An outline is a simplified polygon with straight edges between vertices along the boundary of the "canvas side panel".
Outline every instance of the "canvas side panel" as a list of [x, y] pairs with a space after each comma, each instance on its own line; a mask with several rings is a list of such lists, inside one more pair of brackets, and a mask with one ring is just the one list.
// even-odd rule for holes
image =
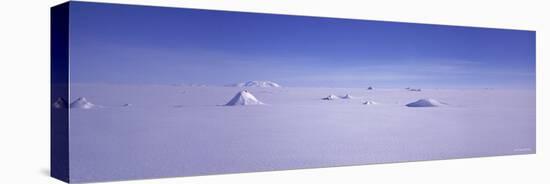
[[69, 3], [64, 3], [51, 8], [51, 55], [51, 104], [50, 137], [51, 141], [50, 156], [50, 160], [51, 176], [62, 181], [69, 182], [69, 122], [69, 107], [68, 103], [69, 89]]

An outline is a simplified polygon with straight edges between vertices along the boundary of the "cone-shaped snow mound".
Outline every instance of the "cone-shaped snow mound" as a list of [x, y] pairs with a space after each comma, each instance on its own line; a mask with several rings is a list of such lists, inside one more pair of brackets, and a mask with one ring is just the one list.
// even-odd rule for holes
[[354, 97], [349, 94], [345, 94], [347, 95], [340, 97], [343, 99], [353, 99]]
[[435, 107], [444, 105], [444, 103], [442, 103], [434, 99], [420, 99], [420, 100], [410, 103], [405, 106], [410, 107]]
[[55, 102], [52, 105], [54, 108], [59, 109], [67, 108], [68, 107], [68, 103], [64, 98], [58, 97], [60, 98], [57, 98]]
[[280, 85], [274, 82], [270, 81], [249, 81], [247, 82], [239, 83], [234, 85], [234, 86], [239, 87], [274, 87], [276, 88], [281, 87]]
[[70, 104], [70, 108], [86, 109], [90, 109], [95, 107], [95, 105], [88, 101], [87, 100], [85, 97], [80, 97], [75, 100], [75, 101]]
[[379, 103], [372, 101], [368, 100], [363, 103], [365, 105], [375, 105]]
[[338, 98], [338, 97], [332, 94], [330, 94], [330, 95], [324, 98], [321, 99], [323, 100], [334, 100]]
[[235, 95], [226, 105], [226, 106], [230, 106], [249, 105], [259, 105], [264, 104], [260, 101], [253, 95], [247, 90], [243, 90]]

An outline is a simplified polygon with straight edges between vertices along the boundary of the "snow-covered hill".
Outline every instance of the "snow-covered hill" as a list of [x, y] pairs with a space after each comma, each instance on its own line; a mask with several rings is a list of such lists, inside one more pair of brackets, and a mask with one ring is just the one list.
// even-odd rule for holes
[[249, 105], [259, 105], [263, 104], [261, 101], [257, 100], [258, 99], [247, 90], [243, 90], [235, 95], [226, 105], [226, 106], [230, 106]]
[[87, 100], [85, 97], [80, 97], [75, 100], [75, 101], [70, 104], [70, 108], [86, 109], [90, 109], [95, 107], [95, 105]]
[[410, 103], [405, 106], [410, 107], [435, 107], [442, 106], [444, 103], [438, 101], [434, 99], [421, 99], [414, 102]]

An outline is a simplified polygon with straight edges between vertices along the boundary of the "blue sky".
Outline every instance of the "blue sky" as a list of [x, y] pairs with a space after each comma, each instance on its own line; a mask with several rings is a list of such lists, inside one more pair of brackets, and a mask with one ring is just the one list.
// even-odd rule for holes
[[223, 85], [251, 80], [271, 80], [286, 86], [331, 87], [363, 87], [367, 86], [388, 87], [436, 87], [447, 88], [480, 87], [484, 88], [517, 87], [535, 88], [535, 32], [525, 31], [460, 27], [324, 18], [184, 9], [115, 5], [73, 2], [71, 6], [71, 83], [154, 84], [194, 84]]

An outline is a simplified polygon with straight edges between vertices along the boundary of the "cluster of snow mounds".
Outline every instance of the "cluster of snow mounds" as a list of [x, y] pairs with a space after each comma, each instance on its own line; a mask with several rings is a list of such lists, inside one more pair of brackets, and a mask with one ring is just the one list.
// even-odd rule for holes
[[[330, 95], [324, 98], [321, 99], [324, 100], [328, 100], [345, 99], [354, 99], [355, 97], [351, 96], [353, 95], [347, 94], [344, 96], [339, 97], [335, 95], [331, 94]], [[362, 103], [365, 105], [374, 105], [378, 104], [377, 102], [369, 100], [366, 101]]]
[[95, 105], [87, 100], [85, 97], [80, 97], [75, 100], [75, 101], [70, 104], [70, 108], [85, 109], [90, 109], [95, 107]]
[[236, 94], [229, 102], [224, 105], [229, 106], [234, 106], [253, 105], [260, 105], [265, 104], [260, 101], [252, 94], [247, 90], [243, 90]]
[[64, 98], [58, 97], [60, 98], [57, 98], [55, 102], [52, 104], [53, 108], [58, 109], [63, 109], [68, 107], [68, 103]]
[[422, 90], [419, 88], [410, 88], [409, 87], [405, 88], [406, 90], [411, 91], [419, 92]]
[[375, 105], [379, 103], [372, 101], [368, 100], [363, 103], [365, 105]]
[[332, 94], [330, 94], [330, 95], [324, 98], [321, 99], [323, 100], [333, 100], [338, 99], [338, 97]]
[[445, 104], [434, 99], [421, 99], [414, 102], [405, 105], [408, 107], [436, 107], [444, 105]]
[[344, 99], [353, 99], [356, 97], [351, 96], [353, 95], [347, 94], [345, 96], [341, 96], [339, 97], [335, 95], [331, 94], [326, 97], [322, 98], [322, 100], [329, 100]]
[[232, 86], [241, 87], [263, 87], [267, 88], [272, 87], [277, 88], [281, 87], [280, 85], [274, 82], [270, 81], [249, 81], [247, 82], [239, 83]]

